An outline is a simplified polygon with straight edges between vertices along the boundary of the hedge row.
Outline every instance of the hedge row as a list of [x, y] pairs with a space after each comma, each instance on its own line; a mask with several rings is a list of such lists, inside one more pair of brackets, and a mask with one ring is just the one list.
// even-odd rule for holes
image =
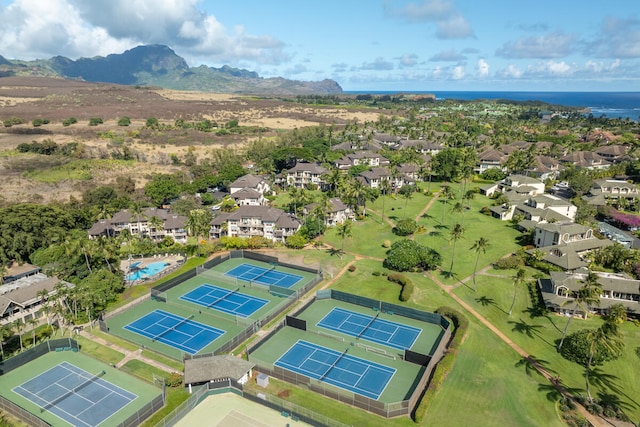
[[430, 381], [422, 397], [413, 414], [413, 419], [418, 425], [422, 423], [435, 396], [440, 389], [444, 381], [448, 374], [453, 368], [458, 348], [461, 344], [466, 334], [468, 327], [468, 321], [465, 316], [453, 308], [447, 307], [440, 307], [435, 312], [449, 319], [452, 323], [454, 328], [451, 341], [443, 358], [439, 361], [434, 370]]
[[401, 291], [399, 296], [399, 300], [404, 302], [408, 301], [411, 297], [413, 293], [414, 289], [414, 285], [412, 281], [405, 276], [401, 274], [395, 273], [387, 275], [387, 279], [390, 281], [401, 285]]

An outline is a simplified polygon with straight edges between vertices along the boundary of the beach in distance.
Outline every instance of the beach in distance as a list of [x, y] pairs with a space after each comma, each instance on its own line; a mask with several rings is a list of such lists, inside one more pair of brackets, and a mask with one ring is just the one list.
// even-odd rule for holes
[[[628, 118], [635, 121], [640, 120], [640, 92], [563, 92], [557, 91], [551, 92], [541, 91], [435, 91], [403, 91], [409, 93], [425, 93], [434, 94], [437, 100], [453, 99], [466, 100], [489, 99], [487, 100], [504, 99], [516, 101], [542, 101], [550, 104], [589, 108], [595, 117], [605, 116], [609, 118]], [[344, 91], [348, 94], [394, 94], [402, 91]]]

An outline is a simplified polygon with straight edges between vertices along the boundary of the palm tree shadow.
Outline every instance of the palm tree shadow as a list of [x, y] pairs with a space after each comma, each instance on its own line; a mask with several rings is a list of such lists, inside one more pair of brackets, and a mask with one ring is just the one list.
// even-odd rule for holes
[[428, 213], [424, 213], [422, 216], [422, 218], [430, 220], [434, 220], [435, 218], [434, 216]]
[[442, 236], [442, 233], [439, 231], [433, 230], [435, 231], [431, 231], [427, 234], [431, 237], [438, 237]]
[[490, 298], [486, 296], [482, 296], [475, 299], [475, 301], [485, 307], [491, 305], [503, 312], [505, 314], [507, 314], [507, 312], [496, 304], [494, 300], [495, 299]]
[[542, 368], [548, 372], [555, 375], [557, 372], [549, 368], [549, 362], [542, 359], [537, 359], [534, 355], [530, 355], [525, 357], [522, 357], [516, 362], [515, 367], [525, 367], [525, 371], [528, 376], [532, 376], [534, 374], [540, 374], [537, 368]]
[[331, 256], [337, 256], [341, 258], [342, 258], [343, 251], [341, 249], [337, 248], [330, 248], [326, 250], [330, 255]]
[[[556, 387], [556, 385], [547, 383], [540, 383], [537, 390], [545, 393], [548, 400], [552, 402], [556, 402], [563, 397], [562, 393]], [[563, 385], [564, 389], [568, 390], [568, 393], [574, 396], [580, 394], [584, 393], [584, 390], [577, 388], [573, 388]], [[561, 383], [558, 379], [558, 384], [562, 384]]]
[[[596, 367], [590, 372], [589, 377], [590, 383], [602, 389], [606, 388], [616, 395], [623, 395], [637, 407], [640, 406], [638, 402], [625, 393], [623, 389], [615, 382], [620, 379], [615, 375], [603, 372], [602, 369]], [[621, 407], [626, 406], [626, 409], [631, 409], [631, 405], [625, 402], [621, 402], [617, 405]], [[605, 393], [604, 395], [609, 395]]]
[[437, 224], [433, 226], [435, 227], [434, 228], [438, 230], [447, 229], [450, 227], [447, 225], [441, 224]]
[[508, 323], [513, 325], [512, 331], [520, 333], [525, 335], [531, 338], [538, 338], [550, 346], [554, 347], [554, 345], [542, 337], [538, 330], [543, 327], [540, 325], [531, 325], [520, 319], [520, 321], [509, 321]]

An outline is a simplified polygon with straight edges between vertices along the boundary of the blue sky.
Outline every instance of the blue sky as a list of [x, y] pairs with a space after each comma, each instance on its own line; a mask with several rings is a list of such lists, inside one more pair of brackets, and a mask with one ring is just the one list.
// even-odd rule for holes
[[258, 72], [264, 78], [277, 76], [300, 80], [335, 79], [346, 91], [389, 90], [405, 91], [490, 90], [519, 91], [640, 91], [640, 9], [636, 0], [609, 0], [605, 1], [553, 0], [520, 1], [514, 0], [325, 0], [321, 1], [261, 0], [214, 1], [210, 0], [0, 0], [0, 55], [10, 59], [34, 59], [62, 55], [73, 59], [118, 53], [141, 44], [167, 44], [191, 66], [203, 64], [216, 67], [227, 65]]

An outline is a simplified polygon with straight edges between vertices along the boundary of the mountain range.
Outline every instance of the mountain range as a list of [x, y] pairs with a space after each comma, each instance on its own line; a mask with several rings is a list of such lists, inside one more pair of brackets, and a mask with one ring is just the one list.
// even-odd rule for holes
[[60, 56], [30, 61], [18, 60], [9, 60], [0, 55], [0, 77], [13, 76], [42, 76], [81, 80], [91, 82], [103, 82], [128, 85], [157, 86], [170, 89], [225, 93], [274, 95], [329, 94], [342, 93], [342, 89], [338, 83], [330, 79], [319, 81], [302, 81], [279, 78], [264, 78], [252, 71], [225, 66], [216, 68], [203, 65], [191, 67], [169, 47], [164, 45], [142, 45], [118, 54], [111, 54], [105, 57], [82, 58], [75, 60]]

